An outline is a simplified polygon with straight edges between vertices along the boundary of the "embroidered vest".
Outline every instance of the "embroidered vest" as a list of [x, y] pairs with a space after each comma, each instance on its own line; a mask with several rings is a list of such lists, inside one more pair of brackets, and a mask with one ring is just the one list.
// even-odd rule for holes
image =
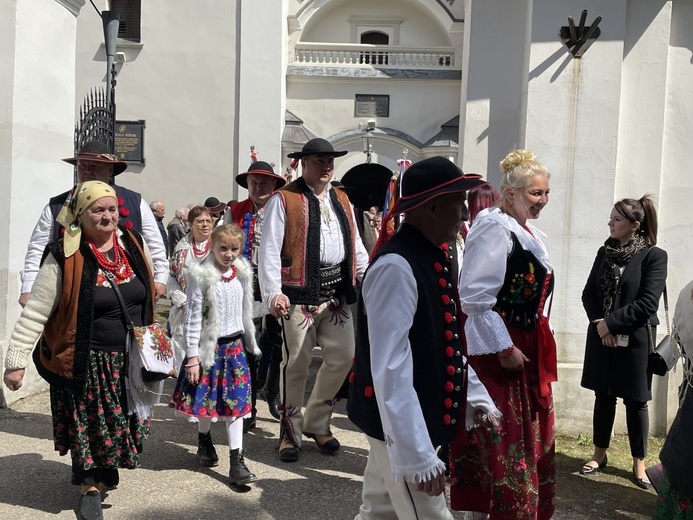
[[[142, 219], [140, 211], [141, 195], [138, 193], [123, 187], [111, 184], [115, 188], [117, 197], [119, 198], [119, 213], [120, 213], [119, 224], [128, 229], [132, 229], [142, 234]], [[55, 221], [69, 193], [69, 191], [51, 198], [49, 202], [49, 206], [53, 217], [53, 224], [49, 238], [49, 242], [57, 241], [62, 235], [62, 226]], [[122, 205], [120, 202], [122, 198]]]
[[[62, 241], [49, 243], [44, 253], [44, 260], [49, 251], [61, 267], [62, 275], [62, 291], [58, 306], [45, 325], [43, 333], [33, 353], [33, 358], [40, 375], [51, 384], [66, 385], [72, 383], [75, 390], [81, 389], [87, 374], [92, 333], [92, 321], [94, 292], [98, 270], [98, 265], [86, 242], [82, 240], [79, 250], [66, 260], [63, 253]], [[143, 281], [147, 290], [144, 323], [149, 324], [153, 322], [154, 312], [154, 289], [152, 273], [144, 255], [141, 236], [133, 234], [122, 228], [123, 233], [120, 237], [134, 273]]]
[[[281, 266], [282, 292], [289, 297], [292, 303], [311, 305], [317, 305], [320, 301], [320, 279], [318, 274], [320, 266], [320, 236], [321, 216], [318, 198], [313, 193], [301, 177], [277, 191], [282, 197], [286, 213], [285, 235], [281, 253]], [[351, 207], [348, 197], [341, 190], [331, 189], [328, 191], [344, 240], [345, 259], [342, 263], [342, 282], [336, 291], [350, 304], [356, 302], [356, 277], [355, 236]]]
[[[508, 258], [504, 283], [497, 297], [497, 302], [495, 309], [508, 325], [519, 328], [528, 329], [535, 329], [537, 325], [538, 314], [544, 310], [539, 308], [543, 301], [541, 297], [547, 271], [533, 253], [524, 249], [514, 233], [510, 233], [513, 243], [512, 250]], [[551, 293], [553, 285], [553, 277], [550, 279], [547, 295]]]
[[[415, 228], [404, 223], [401, 228], [376, 254], [371, 265], [383, 254], [392, 253], [400, 255], [409, 263], [417, 283], [418, 304], [408, 336], [413, 358], [413, 383], [433, 445], [438, 446], [452, 439], [460, 421], [464, 422], [466, 405], [466, 382], [462, 340], [460, 331], [462, 326], [458, 313], [456, 275], [445, 252], [431, 243]], [[347, 410], [350, 420], [369, 436], [386, 442], [373, 386], [370, 355], [371, 347], [368, 336], [368, 317], [364, 312], [364, 301], [359, 296], [355, 356], [350, 381]]]

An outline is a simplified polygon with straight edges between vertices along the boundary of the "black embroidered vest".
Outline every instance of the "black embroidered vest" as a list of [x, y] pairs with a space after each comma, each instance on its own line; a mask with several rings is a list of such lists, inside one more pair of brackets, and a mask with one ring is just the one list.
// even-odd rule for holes
[[[445, 252], [425, 238], [419, 231], [405, 223], [397, 233], [376, 253], [373, 263], [381, 256], [388, 253], [399, 254], [410, 264], [417, 284], [418, 304], [408, 336], [412, 351], [414, 372], [413, 381], [429, 434], [435, 447], [453, 439], [458, 424], [464, 423], [466, 403], [465, 369], [462, 356], [463, 352], [456, 300], [456, 274]], [[369, 436], [386, 441], [373, 387], [370, 353], [371, 347], [368, 336], [368, 317], [364, 312], [364, 301], [359, 296], [355, 357], [351, 375], [347, 410], [350, 420]], [[393, 308], [387, 312], [396, 312], [397, 293], [392, 294]]]
[[[531, 251], [524, 250], [515, 234], [511, 233], [513, 244], [512, 250], [507, 261], [507, 268], [504, 283], [498, 295], [495, 309], [508, 325], [519, 328], [536, 329], [542, 291], [547, 273], [546, 269]], [[553, 276], [549, 283], [548, 295], [550, 294], [553, 286]]]
[[[142, 219], [140, 211], [141, 195], [138, 193], [123, 187], [111, 184], [115, 188], [117, 197], [124, 202], [119, 204], [121, 216], [118, 224], [142, 234]], [[69, 191], [51, 198], [49, 204], [53, 220], [49, 242], [57, 241], [62, 235], [62, 226], [55, 221], [69, 193]], [[127, 215], [123, 216], [123, 208], [127, 208]]]

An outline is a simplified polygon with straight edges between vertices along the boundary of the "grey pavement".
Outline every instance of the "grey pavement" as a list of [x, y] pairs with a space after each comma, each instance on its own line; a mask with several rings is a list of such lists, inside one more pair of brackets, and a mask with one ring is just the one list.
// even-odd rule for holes
[[[195, 425], [174, 417], [173, 409], [166, 406], [167, 397], [156, 407], [150, 438], [145, 442], [139, 470], [122, 470], [120, 486], [106, 495], [103, 505], [105, 519], [202, 519], [209, 520], [235, 518], [245, 520], [351, 520], [358, 512], [363, 473], [368, 453], [366, 437], [352, 425], [346, 416], [343, 402], [338, 405], [332, 423], [334, 433], [343, 446], [336, 456], [321, 455], [313, 441], [304, 439], [299, 462], [286, 464], [279, 461], [275, 450], [279, 423], [269, 415], [266, 403], [258, 401], [258, 427], [245, 436], [246, 462], [259, 479], [244, 492], [233, 491], [227, 484], [229, 464], [226, 446], [226, 434], [222, 425], [213, 425], [212, 432], [221, 462], [216, 468], [201, 468], [196, 460], [197, 430]], [[36, 519], [61, 518], [74, 519], [78, 488], [70, 484], [70, 456], [61, 457], [53, 450], [52, 427], [48, 394], [42, 393], [15, 403], [11, 409], [0, 409], [0, 519]], [[609, 501], [610, 490], [601, 487], [603, 494], [586, 497], [586, 503], [576, 508], [570, 501], [561, 499], [560, 491], [584, 482], [575, 474], [559, 475], [559, 494], [555, 519], [582, 520], [607, 517], [600, 514], [601, 504]], [[637, 508], [626, 508], [611, 518], [649, 518], [636, 512]], [[319, 349], [315, 349], [311, 377], [320, 363]], [[165, 392], [171, 394], [174, 384], [172, 380], [167, 382]], [[463, 519], [464, 515], [456, 511], [455, 520]]]

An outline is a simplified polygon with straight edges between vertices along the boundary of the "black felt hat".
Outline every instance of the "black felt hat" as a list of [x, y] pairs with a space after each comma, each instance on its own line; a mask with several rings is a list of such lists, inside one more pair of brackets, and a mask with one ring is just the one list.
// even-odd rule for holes
[[247, 177], [249, 174], [262, 175], [269, 177], [277, 181], [274, 189], [278, 189], [286, 184], [286, 180], [281, 176], [275, 173], [272, 167], [269, 163], [262, 161], [257, 161], [250, 166], [247, 172], [241, 173], [236, 176], [236, 181], [241, 187], [247, 188]]
[[335, 151], [331, 143], [324, 139], [318, 138], [314, 138], [306, 143], [300, 152], [294, 152], [288, 155], [289, 158], [296, 159], [300, 159], [304, 157], [313, 155], [320, 156], [340, 157], [346, 155], [348, 151]]
[[486, 184], [486, 181], [482, 180], [480, 175], [474, 174], [466, 175], [453, 163], [449, 159], [442, 157], [433, 157], [415, 163], [404, 172], [401, 181], [401, 196], [392, 210], [392, 215], [400, 214], [415, 208], [434, 198], [445, 194], [471, 190]]
[[210, 213], [215, 214], [220, 213], [224, 211], [226, 207], [225, 203], [221, 202], [215, 197], [210, 197], [205, 200], [204, 205], [206, 207], [209, 209]]
[[120, 160], [114, 155], [110, 153], [110, 149], [106, 144], [99, 141], [89, 141], [84, 144], [77, 155], [74, 157], [62, 159], [63, 161], [74, 165], [79, 160], [85, 160], [97, 162], [109, 163], [113, 165], [113, 177], [125, 171], [128, 165], [126, 162]]

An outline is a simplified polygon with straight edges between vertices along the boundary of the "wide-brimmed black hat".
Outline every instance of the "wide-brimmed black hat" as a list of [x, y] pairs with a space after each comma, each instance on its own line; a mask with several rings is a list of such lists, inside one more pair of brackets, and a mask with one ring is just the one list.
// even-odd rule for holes
[[318, 138], [314, 138], [306, 143], [300, 152], [294, 152], [288, 155], [289, 158], [296, 159], [300, 159], [304, 157], [313, 155], [320, 156], [340, 157], [346, 155], [348, 151], [335, 151], [331, 143], [324, 139]]
[[113, 165], [113, 177], [125, 171], [128, 165], [127, 163], [118, 159], [115, 155], [111, 154], [107, 145], [99, 141], [89, 141], [83, 145], [79, 152], [75, 157], [62, 159], [63, 161], [73, 165], [77, 163], [78, 160], [85, 160], [99, 162], [109, 163]]
[[257, 161], [250, 166], [247, 172], [241, 173], [236, 176], [236, 181], [241, 187], [247, 188], [247, 177], [249, 174], [262, 175], [269, 177], [277, 181], [274, 189], [278, 189], [286, 184], [286, 180], [281, 176], [275, 173], [272, 167], [269, 163], [262, 161]]
[[392, 215], [400, 214], [415, 208], [434, 198], [445, 194], [471, 190], [486, 184], [486, 181], [482, 180], [480, 175], [474, 174], [466, 175], [454, 164], [449, 159], [442, 157], [433, 157], [415, 163], [404, 172], [401, 182], [401, 191], [402, 195], [392, 209]]
[[204, 206], [207, 207], [212, 214], [220, 213], [224, 211], [226, 207], [225, 203], [221, 202], [215, 197], [209, 197], [204, 201]]

